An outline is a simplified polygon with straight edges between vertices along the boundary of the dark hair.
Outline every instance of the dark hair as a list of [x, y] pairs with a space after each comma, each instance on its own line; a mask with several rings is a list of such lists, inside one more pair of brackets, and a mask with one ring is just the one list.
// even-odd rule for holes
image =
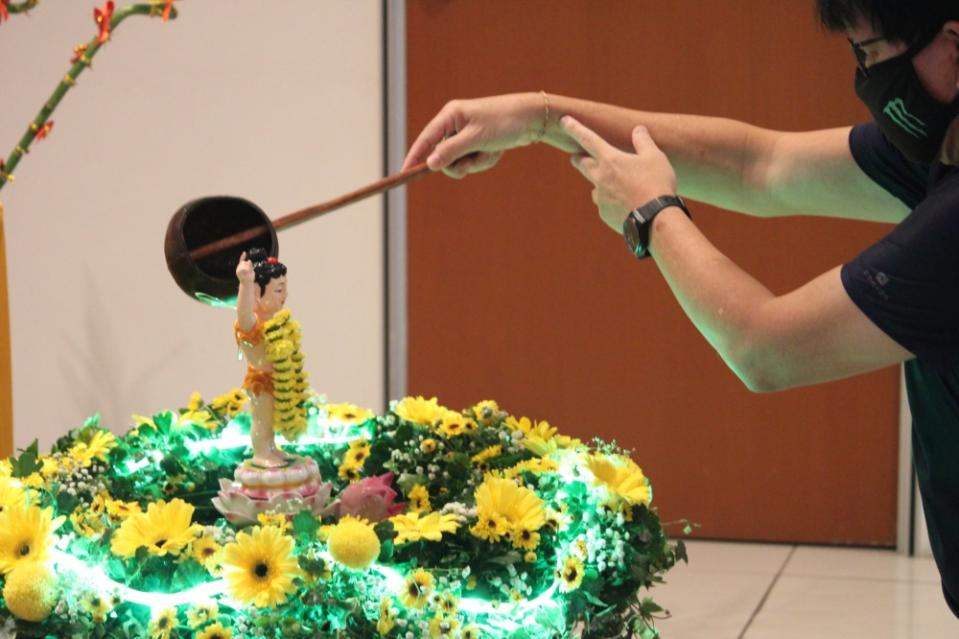
[[831, 31], [841, 31], [854, 26], [863, 18], [869, 20], [876, 31], [888, 40], [900, 41], [912, 46], [932, 37], [948, 20], [959, 19], [959, 3], [955, 0], [817, 0], [817, 14], [822, 24]]
[[266, 249], [260, 248], [253, 248], [249, 250], [247, 257], [253, 264], [255, 276], [255, 281], [260, 287], [260, 294], [264, 295], [267, 286], [271, 280], [281, 277], [287, 274], [287, 267], [273, 258], [271, 262]]

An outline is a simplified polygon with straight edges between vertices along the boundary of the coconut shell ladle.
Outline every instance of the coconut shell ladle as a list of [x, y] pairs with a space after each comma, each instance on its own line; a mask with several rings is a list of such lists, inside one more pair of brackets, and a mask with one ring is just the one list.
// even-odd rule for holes
[[297, 225], [343, 207], [409, 182], [430, 171], [424, 163], [388, 176], [354, 191], [322, 203], [294, 212], [271, 221], [257, 205], [245, 199], [229, 196], [213, 196], [200, 198], [187, 203], [175, 213], [168, 226], [165, 238], [165, 255], [168, 268], [179, 287], [192, 298], [214, 306], [234, 306], [238, 288], [235, 271], [241, 253], [255, 247], [264, 248], [271, 257], [278, 254], [277, 232]]

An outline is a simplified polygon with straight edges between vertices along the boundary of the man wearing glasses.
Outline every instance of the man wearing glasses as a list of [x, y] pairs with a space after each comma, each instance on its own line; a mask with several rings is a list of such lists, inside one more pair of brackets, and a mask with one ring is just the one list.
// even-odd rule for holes
[[[734, 372], [754, 391], [767, 392], [842, 378], [904, 362], [913, 419], [914, 456], [931, 542], [949, 607], [959, 617], [959, 117], [959, 3], [954, 0], [816, 0], [819, 17], [828, 29], [846, 34], [857, 60], [856, 91], [876, 121], [854, 127], [799, 133], [772, 131], [727, 119], [643, 112], [540, 92], [449, 102], [425, 128], [409, 150], [405, 167], [427, 160], [430, 167], [457, 178], [492, 167], [505, 150], [540, 140], [572, 154], [572, 164], [594, 185], [593, 197], [603, 221], [625, 237], [629, 249], [640, 259], [651, 256], [689, 317]], [[718, 251], [696, 227], [677, 189], [677, 175], [685, 196], [732, 210], [760, 216], [809, 214], [896, 223], [891, 233], [845, 265], [830, 270], [788, 294], [776, 296]]]

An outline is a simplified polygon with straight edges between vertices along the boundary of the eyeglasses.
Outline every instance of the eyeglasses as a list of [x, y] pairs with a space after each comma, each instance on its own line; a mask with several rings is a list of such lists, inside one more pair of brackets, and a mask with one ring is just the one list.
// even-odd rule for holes
[[856, 57], [858, 68], [863, 75], [868, 75], [866, 63], [868, 58], [868, 54], [864, 47], [885, 40], [885, 36], [878, 36], [876, 37], [860, 41], [855, 41], [850, 38], [847, 39]]

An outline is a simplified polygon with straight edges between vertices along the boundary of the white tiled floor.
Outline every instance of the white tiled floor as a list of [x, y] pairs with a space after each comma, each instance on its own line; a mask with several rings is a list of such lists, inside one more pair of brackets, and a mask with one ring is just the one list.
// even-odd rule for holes
[[949, 639], [959, 637], [959, 623], [946, 606], [941, 593], [937, 569], [931, 559], [902, 557], [891, 551], [778, 545], [693, 541], [688, 543], [689, 565], [681, 563], [667, 574], [667, 582], [648, 593], [673, 616], [658, 623], [663, 639]]

